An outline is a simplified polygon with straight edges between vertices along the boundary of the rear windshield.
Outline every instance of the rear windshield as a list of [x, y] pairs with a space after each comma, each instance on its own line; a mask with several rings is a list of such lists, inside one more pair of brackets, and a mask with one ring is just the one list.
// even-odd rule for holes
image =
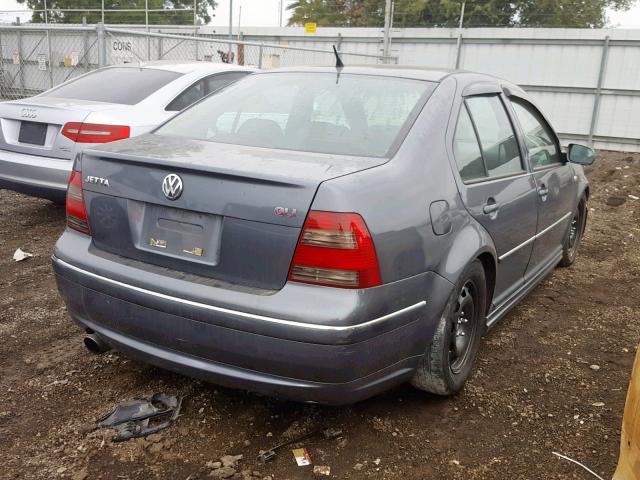
[[73, 80], [66, 84], [43, 93], [43, 96], [133, 105], [141, 101], [154, 92], [182, 75], [182, 74], [170, 71], [146, 68], [124, 67], [113, 67], [95, 71]]
[[241, 145], [335, 154], [371, 156], [386, 156], [422, 106], [426, 98], [435, 89], [435, 84], [423, 81], [381, 76], [346, 74], [338, 76], [334, 73], [300, 73], [281, 72], [253, 75], [198, 103], [162, 126], [154, 133], [164, 135], [185, 137]]

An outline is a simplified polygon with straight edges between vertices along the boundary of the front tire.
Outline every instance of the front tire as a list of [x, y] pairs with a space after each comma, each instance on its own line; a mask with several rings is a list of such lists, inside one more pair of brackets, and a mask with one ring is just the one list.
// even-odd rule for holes
[[443, 315], [436, 329], [431, 343], [427, 348], [411, 382], [418, 389], [444, 396], [453, 395], [461, 390], [471, 373], [485, 327], [486, 298], [487, 290], [484, 269], [480, 261], [476, 259], [464, 270], [449, 299]]
[[570, 266], [575, 262], [577, 255], [579, 246], [586, 226], [587, 212], [587, 201], [585, 197], [582, 197], [575, 212], [568, 229], [565, 239], [563, 243], [562, 258], [559, 263], [559, 267], [566, 267]]

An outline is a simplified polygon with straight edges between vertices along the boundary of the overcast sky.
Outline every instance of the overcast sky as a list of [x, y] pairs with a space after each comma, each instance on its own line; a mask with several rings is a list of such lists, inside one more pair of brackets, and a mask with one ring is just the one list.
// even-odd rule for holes
[[[279, 8], [280, 0], [233, 0], [234, 20], [234, 27], [237, 27], [239, 14], [242, 6], [241, 25], [246, 26], [278, 26], [279, 20]], [[640, 0], [638, 0], [633, 8], [626, 12], [610, 12], [611, 26], [627, 28], [640, 28]], [[215, 16], [211, 24], [217, 26], [228, 25], [229, 17], [229, 0], [218, 0], [218, 7], [215, 12]], [[24, 5], [18, 4], [16, 0], [0, 0], [0, 11], [24, 9]], [[21, 15], [21, 20], [25, 21], [30, 18], [30, 14], [26, 12], [21, 14], [14, 13], [0, 14], [0, 22], [6, 22], [13, 21], [17, 15]], [[288, 15], [285, 7], [283, 25], [287, 23]], [[287, 5], [293, 0], [282, 0]], [[78, 0], [79, 5], [82, 1]]]

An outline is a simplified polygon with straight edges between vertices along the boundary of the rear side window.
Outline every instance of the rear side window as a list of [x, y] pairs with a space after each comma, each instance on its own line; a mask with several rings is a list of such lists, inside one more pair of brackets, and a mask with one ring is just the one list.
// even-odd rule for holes
[[205, 85], [205, 96], [227, 86], [228, 85], [246, 76], [249, 72], [231, 72], [229, 73], [224, 73], [220, 74], [212, 75], [204, 79]]
[[503, 176], [523, 172], [524, 170], [516, 137], [514, 131], [503, 104], [498, 96], [479, 96], [467, 98], [466, 103], [477, 132], [487, 173], [489, 177]]
[[518, 100], [514, 98], [512, 102], [513, 107], [524, 134], [525, 143], [529, 152], [529, 157], [531, 164], [534, 169], [560, 163], [560, 157], [558, 147], [554, 138], [551, 128], [535, 108], [526, 102]]
[[165, 111], [180, 111], [191, 105], [205, 96], [223, 88], [241, 78], [245, 76], [249, 72], [232, 72], [212, 75], [200, 80], [189, 87], [168, 104]]
[[174, 100], [169, 103], [165, 110], [170, 111], [180, 111], [199, 100], [204, 96], [204, 82], [200, 80], [189, 87], [175, 98]]
[[459, 171], [463, 181], [473, 181], [487, 176], [484, 165], [481, 152], [471, 119], [465, 106], [462, 107], [454, 139], [454, 156], [458, 166]]
[[50, 90], [42, 94], [43, 96], [131, 105], [137, 104], [156, 91], [183, 75], [179, 73], [163, 70], [146, 68], [124, 67], [111, 67], [93, 72], [73, 80], [66, 84]]

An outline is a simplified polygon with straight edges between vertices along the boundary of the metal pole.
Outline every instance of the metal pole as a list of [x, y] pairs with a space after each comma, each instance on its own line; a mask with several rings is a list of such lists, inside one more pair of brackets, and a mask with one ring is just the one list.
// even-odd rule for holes
[[23, 52], [22, 31], [18, 29], [17, 34], [18, 55], [19, 61], [19, 76], [21, 96], [25, 96], [25, 91], [24, 93], [25, 88], [23, 67], [23, 63], [25, 60], [23, 57]]
[[284, 4], [284, 0], [280, 0], [279, 19], [279, 27], [282, 27], [283, 23], [283, 16]]
[[54, 84], [53, 75], [53, 70], [52, 53], [51, 44], [50, 33], [49, 29], [47, 29], [46, 34], [47, 40], [48, 56], [49, 78], [50, 88], [53, 88]]
[[263, 46], [264, 45], [260, 44], [259, 49], [258, 68], [262, 68], [263, 47]]
[[459, 24], [459, 30], [456, 45], [456, 51], [455, 68], [459, 70], [461, 58], [461, 53], [463, 37], [463, 25], [465, 9], [466, 2], [464, 0], [461, 7], [461, 10]]
[[242, 6], [240, 3], [239, 8], [239, 12], [238, 25], [237, 40], [240, 41], [240, 37], [241, 33], [240, 31], [241, 27], [241, 20]]
[[601, 59], [597, 84], [589, 132], [589, 143], [592, 147], [594, 142], [593, 139], [598, 121], [601, 99], [601, 93], [604, 82], [606, 71], [610, 41], [610, 37], [606, 36], [604, 40]]
[[391, 16], [392, 0], [386, 0], [385, 9], [384, 27], [383, 48], [383, 62], [386, 63], [389, 55], [390, 47], [390, 34]]
[[194, 25], [197, 25], [197, 0], [194, 0], [193, 7], [193, 19]]
[[150, 45], [150, 36], [148, 35], [149, 31], [149, 21], [148, 12], [149, 14], [148, 7], [148, 0], [145, 0], [145, 20], [147, 35], [147, 60], [151, 60]]
[[5, 83], [4, 78], [5, 80], [4, 63], [4, 53], [2, 41], [2, 35], [0, 31], [0, 76], [3, 80], [0, 84], [0, 98], [5, 98], [3, 91], [3, 87]]
[[106, 34], [104, 24], [100, 23], [96, 25], [97, 42], [98, 54], [98, 66], [103, 67], [107, 65]]
[[[84, 30], [83, 35], [83, 54], [85, 70], [89, 71], [89, 47], [88, 32]], [[86, 17], [83, 17], [82, 20], [83, 27], [87, 27], [87, 21]]]
[[[233, 0], [229, 0], [229, 25], [228, 40], [231, 41], [233, 40], [232, 36], [233, 18]], [[228, 47], [229, 63], [232, 49], [232, 47], [231, 43], [229, 43]]]
[[45, 24], [48, 24], [48, 17], [47, 6], [47, 2], [48, 1], [44, 0], [44, 14]]
[[101, 21], [104, 26], [105, 20], [105, 15], [104, 0], [102, 0], [101, 3]]

